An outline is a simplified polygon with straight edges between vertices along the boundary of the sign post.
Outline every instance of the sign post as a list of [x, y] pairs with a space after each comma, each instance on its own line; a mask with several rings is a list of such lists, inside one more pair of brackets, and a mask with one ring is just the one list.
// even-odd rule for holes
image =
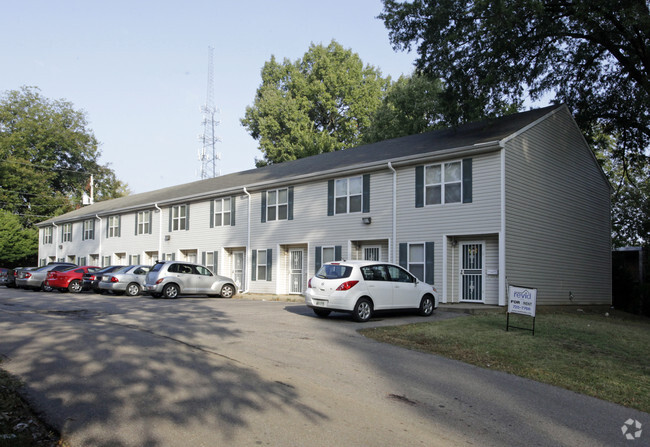
[[[514, 286], [508, 286], [508, 306], [506, 331], [508, 331], [510, 327], [532, 331], [534, 337], [536, 310], [536, 305], [537, 289]], [[523, 328], [515, 326], [510, 326], [509, 321], [511, 312], [512, 313], [524, 315], [532, 317], [533, 321], [532, 329], [528, 328]]]

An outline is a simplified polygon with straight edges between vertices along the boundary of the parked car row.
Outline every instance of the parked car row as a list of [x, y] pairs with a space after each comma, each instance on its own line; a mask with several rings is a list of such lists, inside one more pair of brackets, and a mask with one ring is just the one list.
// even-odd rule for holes
[[159, 261], [154, 266], [144, 265], [112, 266], [102, 268], [95, 266], [79, 266], [68, 263], [51, 263], [45, 266], [0, 270], [0, 285], [45, 291], [57, 290], [63, 292], [79, 293], [85, 290], [97, 293], [111, 293], [117, 295], [135, 296], [145, 293], [157, 298], [177, 298], [182, 295], [199, 294], [232, 298], [238, 291], [233, 279], [212, 273], [210, 269], [202, 265], [189, 262], [175, 261]]

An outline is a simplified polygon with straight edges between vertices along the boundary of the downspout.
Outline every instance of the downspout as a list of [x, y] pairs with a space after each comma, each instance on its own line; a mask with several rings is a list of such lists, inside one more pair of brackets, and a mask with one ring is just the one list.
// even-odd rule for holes
[[159, 234], [158, 255], [158, 259], [161, 260], [162, 250], [162, 220], [163, 222], [162, 215], [163, 217], [162, 209], [155, 202], [154, 206], [159, 212]]
[[393, 198], [392, 202], [393, 207], [392, 214], [392, 239], [393, 249], [389, 252], [392, 259], [389, 259], [389, 263], [390, 262], [396, 263], [397, 256], [396, 255], [397, 244], [396, 239], [397, 224], [396, 220], [397, 208], [396, 198], [397, 178], [397, 172], [393, 167], [391, 162], [389, 160], [388, 164], [388, 168], [393, 172]]
[[250, 269], [251, 269], [249, 261], [250, 251], [251, 227], [251, 194], [248, 192], [246, 187], [243, 187], [243, 191], [248, 197], [247, 227], [246, 257], [246, 268], [245, 272], [244, 279], [246, 283], [246, 289], [240, 293], [246, 294], [249, 290], [249, 282], [248, 278]]
[[53, 226], [55, 230], [54, 231], [55, 234], [53, 238], [55, 242], [55, 261], [58, 261], [59, 257], [58, 256], [59, 245], [58, 238], [58, 225], [57, 225], [54, 223], [52, 223]]
[[95, 218], [100, 221], [99, 222], [99, 244], [98, 257], [99, 255], [98, 265], [101, 265], [102, 259], [102, 234], [103, 236], [102, 227], [102, 220], [96, 213]]

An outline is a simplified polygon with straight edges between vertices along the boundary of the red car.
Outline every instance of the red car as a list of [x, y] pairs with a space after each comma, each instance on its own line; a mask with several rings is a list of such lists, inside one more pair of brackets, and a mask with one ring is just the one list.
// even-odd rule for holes
[[46, 286], [49, 286], [53, 289], [57, 289], [62, 292], [69, 291], [73, 293], [78, 293], [82, 291], [82, 277], [84, 273], [91, 273], [100, 269], [100, 267], [94, 266], [83, 266], [81, 267], [75, 267], [61, 271], [52, 271], [48, 273], [45, 283]]

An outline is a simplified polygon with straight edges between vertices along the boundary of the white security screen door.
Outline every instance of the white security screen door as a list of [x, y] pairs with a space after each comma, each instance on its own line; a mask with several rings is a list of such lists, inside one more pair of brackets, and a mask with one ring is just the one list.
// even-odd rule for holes
[[244, 273], [245, 265], [245, 257], [243, 251], [237, 251], [232, 253], [233, 259], [233, 269], [232, 278], [236, 284], [238, 290], [243, 290]]
[[484, 242], [474, 242], [470, 243], [460, 243], [461, 254], [460, 289], [462, 294], [461, 301], [479, 302], [483, 302], [484, 298]]
[[290, 257], [289, 261], [290, 265], [290, 294], [299, 294], [303, 292], [303, 250], [290, 250]]

